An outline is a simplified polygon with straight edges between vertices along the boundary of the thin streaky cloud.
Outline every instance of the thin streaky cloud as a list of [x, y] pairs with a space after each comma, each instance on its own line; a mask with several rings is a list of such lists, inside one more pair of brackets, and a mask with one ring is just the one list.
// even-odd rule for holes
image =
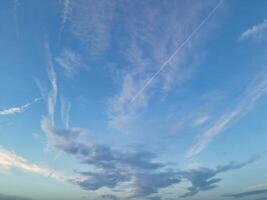
[[257, 24], [248, 29], [244, 32], [241, 34], [240, 39], [241, 40], [243, 40], [251, 38], [258, 37], [261, 33], [265, 34], [262, 32], [267, 31], [267, 19], [266, 19], [261, 23]]
[[229, 194], [223, 195], [224, 197], [237, 198], [241, 198], [253, 196], [264, 194], [267, 194], [267, 189], [259, 189], [261, 190], [257, 190], [246, 192], [237, 193], [233, 194]]
[[234, 109], [230, 109], [231, 111], [226, 112], [201, 135], [194, 144], [187, 152], [187, 153], [186, 157], [190, 157], [198, 155], [199, 153], [203, 151], [212, 140], [218, 135], [232, 122], [237, 119], [241, 116], [245, 114], [249, 111], [255, 106], [259, 99], [267, 93], [267, 79], [265, 78], [264, 78], [257, 83], [251, 87], [248, 87], [247, 89], [241, 97], [237, 105]]
[[65, 128], [69, 128], [69, 115], [71, 107], [71, 103], [67, 101], [62, 97], [61, 100], [61, 118], [63, 125]]
[[56, 179], [61, 180], [65, 179], [64, 176], [57, 172], [49, 168], [34, 164], [31, 163], [22, 157], [14, 153], [0, 147], [0, 170], [8, 170], [12, 168], [16, 168], [23, 171], [32, 173], [47, 177], [51, 177]]
[[4, 110], [0, 111], [0, 115], [11, 115], [24, 112], [27, 108], [35, 103], [40, 100], [42, 99], [40, 98], [35, 98], [34, 100], [21, 106], [9, 108]]
[[67, 21], [70, 10], [70, 0], [64, 0], [64, 8], [63, 13], [62, 24], [62, 28], [61, 28], [63, 31], [66, 21]]
[[176, 49], [170, 57], [160, 66], [159, 70], [154, 73], [151, 77], [144, 85], [136, 94], [131, 100], [131, 103], [133, 103], [140, 95], [150, 84], [164, 69], [171, 61], [184, 46], [191, 40], [194, 35], [196, 35], [201, 28], [213, 15], [218, 8], [222, 5], [223, 1], [224, 0], [221, 0], [209, 13], [202, 21], [190, 34]]

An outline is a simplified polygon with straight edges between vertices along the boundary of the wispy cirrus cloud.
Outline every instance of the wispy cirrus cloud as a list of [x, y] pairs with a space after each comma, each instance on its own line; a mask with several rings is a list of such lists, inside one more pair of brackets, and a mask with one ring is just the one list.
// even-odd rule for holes
[[253, 26], [242, 33], [240, 37], [240, 40], [252, 39], [261, 40], [265, 38], [266, 38], [267, 30], [267, 19], [264, 20], [264, 21], [260, 23]]
[[80, 55], [69, 48], [64, 48], [59, 56], [55, 59], [58, 64], [63, 70], [64, 73], [67, 77], [72, 78], [76, 73], [77, 75], [78, 70], [81, 69], [82, 65], [82, 60]]
[[61, 24], [60, 35], [64, 29], [69, 17], [71, 9], [71, 0], [65, 0], [61, 1], [64, 3], [62, 3], [63, 5], [62, 20]]
[[[130, 37], [126, 41], [126, 48], [123, 55], [129, 66], [121, 72], [121, 78], [118, 92], [109, 99], [109, 107], [108, 111], [109, 125], [115, 129], [122, 130], [138, 117], [138, 112], [143, 108], [147, 107], [150, 101], [156, 98], [161, 98], [172, 90], [174, 86], [178, 87], [187, 80], [191, 78], [193, 72], [196, 65], [184, 67], [184, 63], [186, 63], [188, 56], [197, 54], [193, 47], [197, 40], [196, 34], [200, 34], [200, 30], [205, 23], [209, 20], [222, 3], [221, 1], [217, 4], [202, 18], [205, 9], [205, 5], [196, 2], [188, 4], [179, 4], [174, 1], [168, 1], [168, 3], [160, 3], [151, 5], [147, 2], [133, 2], [126, 6], [127, 16], [124, 20]], [[194, 13], [188, 18], [187, 12]], [[180, 8], [184, 11], [177, 12]], [[162, 14], [163, 10], [169, 10]], [[140, 14], [136, 14], [137, 9]], [[162, 29], [163, 24], [166, 28]]]
[[[101, 0], [77, 0], [67, 4], [67, 9], [73, 11], [69, 14], [70, 28], [71, 32], [81, 41], [83, 45], [86, 49], [89, 54], [96, 56], [101, 55], [106, 52], [110, 45], [111, 37], [111, 32], [112, 28], [111, 27], [113, 19], [115, 12], [116, 5], [118, 1], [113, 0], [109, 1]], [[66, 0], [65, 3], [66, 6]]]
[[14, 153], [6, 150], [2, 148], [0, 148], [0, 169], [8, 170], [8, 169], [12, 168], [16, 168], [23, 171], [32, 173], [47, 177], [51, 177], [56, 179], [61, 180], [65, 179], [64, 176], [57, 172], [48, 168], [38, 165], [30, 163], [30, 162]]
[[35, 103], [41, 100], [40, 98], [35, 98], [34, 100], [21, 106], [9, 108], [8, 109], [0, 110], [0, 115], [13, 115], [15, 114], [24, 112], [26, 109]]
[[266, 95], [267, 91], [267, 79], [263, 76], [259, 77], [257, 77], [253, 83], [249, 86], [247, 88], [244, 92], [240, 97], [238, 102], [237, 102], [235, 107], [231, 108], [220, 116], [220, 118], [212, 124], [209, 128], [204, 131], [204, 133], [197, 138], [195, 143], [190, 148], [187, 152], [187, 157], [191, 157], [196, 155], [203, 151], [214, 138], [225, 130], [225, 128], [229, 125], [235, 120], [236, 120], [251, 110], [264, 95]]

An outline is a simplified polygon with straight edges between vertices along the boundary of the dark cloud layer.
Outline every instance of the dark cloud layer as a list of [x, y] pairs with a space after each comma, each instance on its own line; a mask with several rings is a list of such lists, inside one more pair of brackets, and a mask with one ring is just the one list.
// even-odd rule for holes
[[191, 182], [191, 186], [186, 189], [189, 191], [180, 197], [187, 197], [196, 195], [199, 192], [214, 189], [221, 180], [221, 178], [216, 177], [218, 174], [233, 170], [239, 169], [253, 162], [259, 158], [254, 158], [242, 163], [236, 163], [232, 162], [226, 165], [216, 167], [215, 169], [203, 168], [194, 169], [187, 171], [183, 171], [179, 169], [170, 169], [170, 165], [163, 163], [155, 162], [156, 155], [151, 152], [142, 150], [122, 151], [113, 149], [105, 145], [94, 144], [85, 137], [85, 130], [77, 128], [59, 129], [53, 126], [49, 119], [44, 118], [42, 122], [42, 128], [50, 140], [54, 148], [65, 153], [73, 156], [78, 159], [81, 163], [85, 164], [95, 169], [91, 171], [75, 171], [78, 175], [77, 177], [70, 180], [70, 182], [78, 185], [86, 190], [97, 190], [103, 187], [114, 189], [123, 183], [128, 183], [132, 189], [132, 193], [128, 197], [149, 197], [150, 195], [158, 193], [159, 189], [165, 188], [179, 183], [183, 180]]
[[195, 195], [199, 192], [201, 191], [205, 191], [213, 189], [217, 187], [217, 183], [223, 180], [219, 178], [215, 178], [219, 173], [223, 173], [229, 171], [239, 169], [257, 160], [258, 158], [259, 157], [255, 157], [243, 163], [236, 163], [232, 162], [228, 164], [223, 166], [219, 166], [214, 169], [204, 168], [194, 169], [187, 172], [183, 172], [181, 176], [191, 182], [192, 186], [188, 187], [188, 192], [181, 196], [182, 197], [194, 196]]
[[0, 194], [0, 200], [34, 200], [32, 199], [26, 198], [15, 196], [8, 195], [2, 194]]
[[263, 194], [266, 195], [266, 197], [261, 200], [266, 199], [267, 199], [267, 193], [267, 189], [259, 189], [261, 190], [256, 190], [252, 191], [244, 192], [232, 194], [227, 194], [222, 196], [227, 197], [231, 197], [238, 198], [249, 197], [251, 196]]

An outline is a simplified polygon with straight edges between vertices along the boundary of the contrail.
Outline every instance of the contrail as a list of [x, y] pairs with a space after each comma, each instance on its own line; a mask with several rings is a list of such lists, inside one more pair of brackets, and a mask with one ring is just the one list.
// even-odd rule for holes
[[133, 103], [142, 93], [149, 85], [164, 69], [167, 65], [176, 55], [191, 39], [201, 28], [209, 19], [221, 5], [222, 4], [224, 0], [221, 0], [210, 12], [203, 20], [191, 33], [176, 49], [173, 53], [161, 66], [159, 70], [154, 73], [151, 77], [145, 84], [136, 94], [131, 100], [131, 103]]

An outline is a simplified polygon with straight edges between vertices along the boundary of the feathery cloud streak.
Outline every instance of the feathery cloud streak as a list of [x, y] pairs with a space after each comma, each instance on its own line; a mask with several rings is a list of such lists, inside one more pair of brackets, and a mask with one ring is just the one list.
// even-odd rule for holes
[[223, 2], [223, 0], [221, 0], [209, 13], [201, 22], [189, 35], [175, 50], [169, 58], [160, 66], [159, 70], [154, 73], [148, 80], [140, 90], [132, 97], [131, 102], [132, 104], [135, 100], [150, 84], [164, 69], [172, 60], [186, 44], [190, 41], [192, 37], [198, 33], [198, 32], [202, 27], [204, 25], [220, 6]]
[[0, 111], [0, 115], [11, 115], [24, 112], [27, 108], [40, 100], [42, 99], [39, 98], [35, 98], [34, 100], [30, 102], [18, 107], [14, 107]]
[[240, 40], [251, 39], [251, 38], [253, 39], [257, 39], [259, 40], [263, 38], [264, 37], [266, 37], [267, 29], [267, 20], [266, 18], [263, 22], [253, 26], [241, 34], [240, 39]]
[[[193, 51], [197, 41], [192, 44], [193, 39], [197, 39], [196, 34], [200, 35], [200, 29], [221, 5], [221, 0], [202, 20], [205, 6], [203, 4], [196, 2], [185, 3], [181, 5], [175, 1], [157, 3], [158, 6], [151, 5], [147, 2], [135, 2], [131, 3], [125, 7], [128, 17], [124, 19], [127, 29], [127, 34], [129, 31], [129, 39], [125, 41], [127, 44], [123, 56], [129, 66], [121, 72], [119, 91], [109, 99], [108, 115], [109, 119], [109, 124], [111, 127], [121, 131], [125, 131], [131, 123], [138, 119], [138, 113], [142, 108], [146, 108], [153, 97], [155, 97], [158, 91], [164, 96], [169, 93], [172, 89], [180, 87], [184, 82], [191, 78], [194, 67], [198, 64], [185, 66], [183, 65], [187, 62], [188, 55], [191, 55], [190, 59], [200, 52]], [[188, 19], [186, 12], [181, 12], [177, 13], [177, 9], [183, 9], [192, 14]], [[168, 12], [161, 13], [164, 10], [168, 10]], [[137, 11], [142, 14], [136, 14]], [[158, 77], [156, 81], [154, 77]], [[162, 29], [163, 26], [167, 28]]]
[[42, 166], [30, 163], [25, 159], [19, 156], [12, 152], [6, 150], [2, 148], [0, 148], [0, 169], [9, 170], [7, 169], [13, 168], [13, 167], [23, 171], [32, 173], [47, 177], [51, 177], [59, 180], [63, 180], [64, 178], [61, 174], [50, 169]]
[[196, 141], [194, 145], [189, 149], [187, 153], [187, 157], [191, 157], [196, 155], [198, 154], [205, 149], [210, 142], [218, 135], [232, 122], [237, 119], [241, 116], [245, 114], [253, 108], [257, 103], [260, 99], [262, 97], [267, 93], [267, 79], [265, 78], [258, 79], [260, 80], [256, 83], [253, 83], [252, 86], [248, 87], [244, 93], [240, 98], [235, 108], [230, 108], [228, 112], [226, 112], [201, 135], [200, 136]]

